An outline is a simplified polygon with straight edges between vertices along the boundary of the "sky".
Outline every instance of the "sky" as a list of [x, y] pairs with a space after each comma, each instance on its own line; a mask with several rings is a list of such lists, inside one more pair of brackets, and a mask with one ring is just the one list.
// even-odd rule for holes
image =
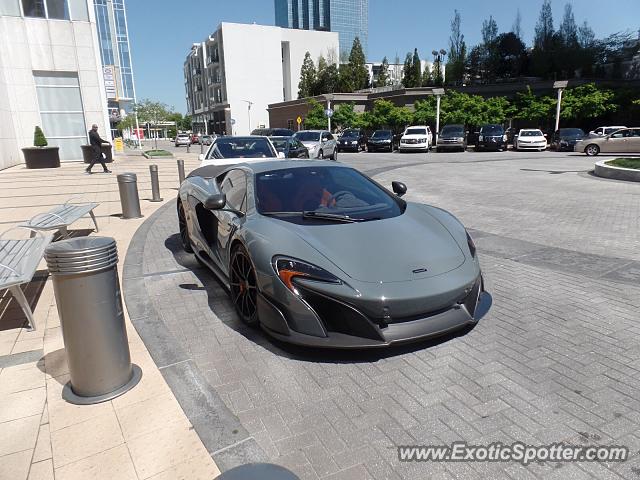
[[[180, 2], [173, 0], [127, 0], [126, 5], [137, 96], [139, 100], [147, 98], [165, 103], [183, 114], [186, 110], [183, 64], [192, 43], [202, 41], [223, 22], [274, 24], [274, 0], [184, 0]], [[522, 18], [522, 32], [526, 45], [531, 44], [542, 0], [392, 0], [369, 0], [369, 61], [381, 61], [385, 55], [393, 62], [397, 54], [402, 61], [407, 52], [417, 47], [422, 58], [432, 59], [427, 54], [433, 50], [448, 49], [451, 19], [456, 8], [461, 14], [462, 29], [468, 48], [480, 42], [482, 21], [491, 15], [496, 19], [500, 32], [511, 30], [519, 8]], [[599, 38], [624, 30], [637, 32], [640, 27], [640, 0], [573, 0], [572, 4], [577, 25], [586, 20]], [[565, 0], [551, 0], [556, 29], [562, 18]]]

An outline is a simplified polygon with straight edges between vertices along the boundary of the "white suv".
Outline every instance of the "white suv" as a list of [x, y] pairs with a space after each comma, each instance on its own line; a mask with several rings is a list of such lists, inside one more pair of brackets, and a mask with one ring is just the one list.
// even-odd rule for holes
[[400, 140], [399, 151], [428, 151], [432, 144], [432, 133], [429, 126], [410, 126], [404, 132]]

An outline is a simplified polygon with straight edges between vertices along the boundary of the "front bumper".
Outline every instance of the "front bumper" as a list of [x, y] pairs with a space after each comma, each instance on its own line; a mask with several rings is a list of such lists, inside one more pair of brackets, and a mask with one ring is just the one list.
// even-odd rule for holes
[[542, 142], [538, 142], [534, 143], [518, 143], [516, 147], [520, 150], [525, 150], [529, 149], [536, 150], [545, 149], [547, 148], [547, 144]]
[[393, 143], [390, 142], [386, 143], [368, 143], [366, 148], [370, 151], [387, 150], [392, 149], [392, 144]]
[[400, 151], [427, 151], [429, 147], [428, 141], [427, 143], [402, 143], [401, 141], [399, 148]]
[[341, 151], [356, 151], [360, 150], [360, 144], [358, 143], [354, 145], [350, 143], [338, 143], [338, 149]]
[[444, 308], [404, 318], [390, 319], [367, 315], [363, 309], [339, 299], [331, 297], [303, 287], [301, 294], [309, 311], [317, 320], [323, 331], [318, 334], [301, 333], [294, 328], [295, 320], [291, 318], [296, 312], [287, 309], [293, 306], [289, 303], [285, 305], [266, 296], [260, 296], [258, 302], [259, 316], [262, 328], [270, 335], [284, 342], [315, 347], [340, 348], [373, 348], [413, 342], [443, 335], [474, 325], [488, 310], [491, 304], [491, 297], [485, 291], [481, 273], [475, 280], [471, 289], [456, 301]]
[[476, 148], [485, 149], [489, 150], [490, 149], [495, 150], [502, 149], [506, 149], [507, 144], [501, 137], [500, 140], [487, 139], [480, 141], [476, 144]]
[[439, 139], [436, 145], [436, 148], [440, 150], [451, 149], [466, 149], [466, 144], [463, 142], [457, 141], [453, 141], [441, 140]]

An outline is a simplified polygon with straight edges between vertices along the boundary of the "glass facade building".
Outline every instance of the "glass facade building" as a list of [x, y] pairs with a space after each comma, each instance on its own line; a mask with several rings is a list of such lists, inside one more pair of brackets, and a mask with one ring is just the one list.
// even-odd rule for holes
[[368, 0], [275, 0], [275, 18], [277, 27], [312, 30], [325, 30], [339, 33], [340, 51], [341, 60], [349, 55], [354, 41], [357, 36], [360, 40], [366, 57], [368, 53]]

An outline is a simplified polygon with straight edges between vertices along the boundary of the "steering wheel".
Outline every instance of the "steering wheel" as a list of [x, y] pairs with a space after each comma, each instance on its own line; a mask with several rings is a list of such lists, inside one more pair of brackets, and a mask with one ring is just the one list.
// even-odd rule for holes
[[337, 203], [342, 196], [347, 195], [351, 195], [353, 194], [349, 191], [348, 191], [342, 190], [344, 191], [339, 191], [334, 194], [330, 197], [330, 203]]

